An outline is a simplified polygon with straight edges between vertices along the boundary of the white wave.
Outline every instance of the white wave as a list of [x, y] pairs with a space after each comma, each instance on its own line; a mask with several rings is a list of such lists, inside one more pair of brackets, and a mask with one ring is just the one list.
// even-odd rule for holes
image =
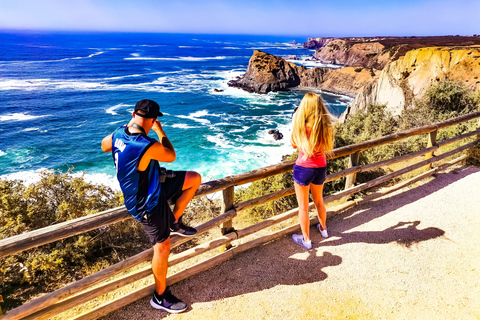
[[298, 60], [286, 59], [286, 61], [293, 63], [297, 65], [301, 65], [307, 67], [321, 67], [335, 69], [341, 68], [344, 66], [333, 64], [326, 64], [312, 59], [312, 56], [306, 56], [302, 55], [304, 56], [297, 56]]
[[189, 119], [200, 123], [205, 125], [209, 125], [212, 123], [207, 119], [202, 119], [201, 117], [208, 115], [208, 111], [206, 110], [201, 110], [196, 112], [195, 112], [188, 115], [189, 116], [182, 115], [178, 115], [177, 117], [185, 119]]
[[[182, 93], [191, 91], [193, 89], [187, 86], [186, 87], [187, 82], [181, 83], [165, 83], [166, 85], [158, 86], [163, 83], [157, 81], [145, 83], [133, 84], [109, 84], [104, 82], [84, 81], [69, 80], [65, 81], [45, 79], [19, 80], [10, 80], [2, 81], [0, 80], [0, 90], [23, 90], [27, 91], [42, 90], [63, 90], [67, 89], [87, 91], [85, 90], [96, 91], [101, 90], [105, 91], [134, 90], [148, 92], [175, 92]], [[196, 90], [201, 90], [201, 88], [196, 88]]]
[[189, 129], [198, 128], [194, 126], [190, 126], [186, 124], [181, 123], [177, 123], [170, 126], [173, 128], [185, 129]]
[[118, 120], [120, 121], [115, 121], [107, 123], [110, 125], [121, 123], [123, 123], [124, 125], [125, 121], [126, 120]]
[[22, 64], [41, 63], [58, 62], [71, 60], [88, 59], [101, 54], [106, 53], [103, 51], [95, 53], [94, 53], [87, 56], [66, 58], [54, 60], [46, 60], [26, 61], [1, 61], [1, 64], [9, 64], [7, 65]]
[[139, 57], [141, 55], [138, 53], [132, 53], [131, 56], [135, 57]]
[[105, 173], [98, 173], [92, 174], [80, 172], [79, 173], [75, 173], [71, 174], [70, 175], [75, 178], [79, 177], [83, 178], [86, 182], [97, 185], [103, 185], [107, 186], [111, 188], [115, 191], [121, 191], [120, 186], [118, 181], [116, 177]]
[[37, 131], [41, 130], [37, 127], [33, 127], [31, 128], [26, 128], [20, 131], [22, 132]]
[[133, 45], [135, 46], [150, 47], [162, 47], [166, 45]]
[[20, 180], [24, 183], [23, 184], [27, 186], [33, 183], [40, 181], [40, 172], [48, 170], [45, 168], [40, 168], [42, 169], [24, 171], [12, 173], [0, 176], [1, 179], [12, 180]]
[[178, 48], [203, 48], [200, 46], [178, 46]]
[[247, 131], [250, 127], [248, 126], [244, 126], [240, 129], [235, 129], [230, 131], [230, 133], [234, 133], [243, 132]]
[[238, 50], [236, 49], [241, 49], [243, 48], [235, 47], [225, 47], [222, 49], [231, 49]]
[[6, 152], [5, 152], [1, 150], [0, 151], [0, 156], [2, 156], [6, 155]]
[[124, 60], [154, 60], [173, 61], [198, 61], [217, 60], [221, 60], [235, 58], [233, 57], [220, 56], [214, 57], [194, 57], [188, 56], [190, 57], [184, 57], [168, 58], [148, 57], [140, 57], [124, 58]]
[[15, 114], [4, 115], [0, 116], [0, 121], [23, 121], [35, 119], [45, 117], [48, 115], [36, 116], [30, 115], [23, 113], [13, 113]]
[[114, 106], [110, 107], [105, 110], [106, 112], [107, 113], [113, 115], [119, 115], [116, 111], [117, 109], [126, 107], [131, 105], [121, 103]]

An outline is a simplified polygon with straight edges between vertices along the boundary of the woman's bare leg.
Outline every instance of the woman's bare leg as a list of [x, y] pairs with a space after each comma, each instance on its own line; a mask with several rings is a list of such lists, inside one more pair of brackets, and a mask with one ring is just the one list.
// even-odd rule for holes
[[319, 221], [322, 227], [322, 230], [326, 228], [326, 210], [323, 199], [323, 185], [324, 184], [320, 185], [311, 184], [310, 187], [311, 187], [312, 197], [314, 203], [317, 209], [317, 210]]
[[304, 186], [294, 183], [297, 200], [299, 207], [299, 220], [304, 240], [305, 242], [310, 240], [309, 232], [310, 222], [308, 211], [309, 201], [309, 186]]

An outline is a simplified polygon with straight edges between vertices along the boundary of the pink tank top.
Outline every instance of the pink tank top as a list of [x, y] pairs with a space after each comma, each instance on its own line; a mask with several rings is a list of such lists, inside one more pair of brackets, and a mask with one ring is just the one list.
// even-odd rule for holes
[[299, 150], [299, 155], [296, 161], [296, 165], [308, 168], [316, 168], [323, 167], [327, 166], [326, 157], [323, 151], [316, 153], [311, 157], [309, 157], [305, 160], [303, 160], [304, 153], [303, 152]]
[[[313, 156], [309, 157], [305, 160], [303, 160], [304, 153], [303, 152], [299, 150], [299, 155], [296, 161], [296, 165], [308, 168], [317, 168], [324, 167], [327, 165], [325, 153], [322, 151], [315, 153]], [[306, 130], [307, 137], [311, 136], [310, 135], [310, 128], [307, 127]]]

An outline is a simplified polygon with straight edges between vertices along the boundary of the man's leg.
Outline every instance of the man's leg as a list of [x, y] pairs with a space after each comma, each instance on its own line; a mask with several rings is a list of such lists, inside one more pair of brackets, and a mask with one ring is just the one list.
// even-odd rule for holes
[[175, 219], [175, 223], [177, 223], [179, 218], [183, 215], [184, 211], [188, 204], [190, 202], [201, 183], [201, 176], [197, 172], [191, 171], [187, 171], [186, 174], [182, 189], [182, 193], [178, 199], [176, 200], [175, 205], [173, 212]]
[[156, 290], [150, 302], [152, 307], [172, 313], [179, 313], [185, 311], [188, 307], [186, 303], [176, 297], [171, 293], [170, 288], [166, 286], [166, 279], [168, 264], [168, 258], [170, 251], [170, 236], [166, 240], [160, 243], [156, 243], [153, 248], [154, 252], [152, 260], [152, 270], [154, 275]]
[[155, 281], [156, 289], [157, 293], [161, 295], [165, 291], [166, 285], [166, 279], [168, 264], [168, 259], [170, 252], [170, 237], [162, 243], [156, 243], [153, 247], [154, 251], [152, 261], [152, 269]]

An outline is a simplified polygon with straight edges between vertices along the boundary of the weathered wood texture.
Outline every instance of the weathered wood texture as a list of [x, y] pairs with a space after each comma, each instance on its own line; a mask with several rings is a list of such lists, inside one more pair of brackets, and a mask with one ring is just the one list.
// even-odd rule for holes
[[[429, 148], [435, 145], [436, 143], [436, 139], [438, 131], [439, 130], [434, 130], [428, 134], [428, 139], [427, 148]], [[426, 160], [432, 158], [434, 155], [434, 151], [433, 151], [426, 154], [425, 157]], [[432, 168], [432, 164], [430, 163], [424, 167], [424, 171], [426, 172], [430, 170]]]
[[[69, 297], [85, 290], [91, 287], [139, 264], [150, 260], [153, 255], [153, 249], [149, 249], [125, 260], [102, 270], [94, 274], [77, 281], [57, 290], [9, 311], [8, 313], [0, 317], [1, 320], [20, 319], [43, 309]], [[229, 210], [229, 211], [197, 227], [198, 234], [203, 233], [211, 229], [236, 216], [235, 210]], [[172, 236], [171, 243], [172, 247], [176, 246], [189, 240], [189, 238], [176, 236]]]
[[[228, 212], [226, 211], [234, 209], [234, 186], [231, 186], [223, 190], [223, 194], [221, 208], [221, 213]], [[228, 220], [222, 224], [221, 231], [223, 235], [230, 233], [233, 229], [232, 220]], [[231, 248], [231, 244], [227, 241], [221, 248], [220, 250], [223, 251], [227, 250]]]
[[[23, 234], [5, 239], [0, 240], [0, 257], [8, 255], [85, 232], [99, 228], [106, 225], [128, 219], [132, 219], [124, 207], [120, 207], [92, 215], [76, 219]], [[334, 149], [334, 156], [328, 157], [330, 159], [351, 154], [363, 150], [419, 134], [424, 133], [428, 133], [433, 131], [469, 120], [480, 117], [480, 111], [460, 117], [420, 128], [413, 129], [360, 143], [355, 145]], [[208, 182], [202, 184], [194, 196], [197, 197], [223, 190], [229, 187], [246, 183], [277, 174], [292, 170], [294, 161], [274, 165]], [[479, 134], [480, 130], [478, 130], [450, 139], [456, 141], [472, 135]], [[358, 173], [358, 167], [353, 167], [344, 172]], [[442, 142], [436, 144], [440, 146], [446, 145]], [[331, 176], [336, 178], [340, 176]]]

